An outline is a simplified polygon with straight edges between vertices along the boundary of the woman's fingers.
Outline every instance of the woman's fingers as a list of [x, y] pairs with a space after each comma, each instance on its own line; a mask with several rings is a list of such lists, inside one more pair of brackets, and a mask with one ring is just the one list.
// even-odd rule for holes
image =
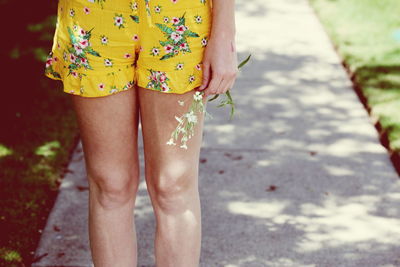
[[211, 81], [210, 81], [208, 86], [204, 91], [205, 96], [216, 94], [219, 87], [222, 81], [222, 77], [216, 74], [212, 73]]
[[200, 87], [199, 86], [199, 90], [203, 90], [204, 89], [208, 86], [210, 79], [211, 75], [211, 71], [210, 64], [208, 62], [204, 62], [206, 63], [203, 63], [203, 69], [202, 67], [203, 74], [202, 83]]

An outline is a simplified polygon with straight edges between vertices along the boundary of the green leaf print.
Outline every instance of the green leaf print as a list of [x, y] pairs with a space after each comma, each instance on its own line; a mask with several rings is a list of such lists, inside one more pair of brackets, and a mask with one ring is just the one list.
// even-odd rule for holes
[[67, 27], [68, 32], [70, 37], [70, 39], [72, 43], [76, 43], [76, 38], [73, 32], [70, 28], [71, 27]]
[[135, 15], [130, 15], [130, 16], [134, 22], [139, 23], [139, 16]]
[[192, 52], [187, 41], [187, 38], [196, 38], [201, 37], [197, 33], [190, 30], [188, 28], [185, 24], [185, 11], [182, 16], [178, 18], [176, 17], [172, 18], [169, 22], [169, 20], [164, 24], [156, 23], [156, 25], [164, 34], [164, 36], [168, 39], [164, 40], [160, 40], [159, 43], [163, 46], [166, 53], [165, 55], [161, 56], [160, 60], [165, 60], [175, 56], [182, 52], [183, 53], [190, 53]]
[[196, 33], [189, 30], [188, 29], [185, 33], [187, 36], [192, 37], [198, 37], [200, 36]]
[[64, 56], [72, 63], [68, 66], [69, 74], [74, 74], [76, 75], [75, 71], [83, 67], [85, 69], [93, 70], [92, 66], [91, 66], [87, 57], [87, 53], [100, 58], [100, 54], [91, 47], [90, 44], [91, 33], [94, 28], [87, 31], [81, 28], [74, 24], [74, 28], [67, 27], [68, 32], [70, 37], [70, 47], [67, 48], [69, 55]]
[[156, 24], [156, 25], [159, 29], [160, 27], [160, 30], [164, 32], [164, 34], [168, 36], [170, 34], [173, 32], [173, 29], [163, 24], [157, 23]]
[[92, 47], [88, 47], [87, 51], [88, 53], [97, 57], [100, 57], [100, 54], [96, 51], [94, 51]]

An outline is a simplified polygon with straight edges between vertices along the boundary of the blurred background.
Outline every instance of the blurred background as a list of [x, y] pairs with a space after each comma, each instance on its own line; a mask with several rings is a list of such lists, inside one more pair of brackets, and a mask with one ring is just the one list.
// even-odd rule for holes
[[[62, 83], [51, 80], [43, 75], [46, 57], [51, 48], [55, 28], [57, 1], [38, 2], [7, 0], [0, 0], [2, 35], [1, 49], [2, 69], [2, 94], [0, 98], [0, 199], [0, 266], [30, 266], [43, 229], [58, 192], [60, 183], [66, 172], [71, 153], [78, 141], [78, 128], [71, 104], [62, 89]], [[376, 127], [382, 143], [386, 148], [395, 166], [399, 171], [400, 130], [400, 0], [310, 0], [309, 3], [322, 23], [350, 76], [360, 100], [369, 112], [373, 123]], [[279, 7], [278, 0], [236, 0], [238, 11], [243, 17], [238, 23], [245, 22], [245, 15], [261, 22], [257, 14], [266, 11], [262, 16], [269, 16], [267, 8], [271, 3]], [[270, 34], [266, 31], [266, 38], [250, 37], [247, 41], [241, 40], [239, 46], [242, 60], [248, 55], [247, 43], [261, 47], [274, 40], [268, 40]], [[253, 52], [255, 66], [262, 66], [272, 61], [263, 61], [262, 55]], [[285, 39], [285, 33], [278, 24], [270, 26], [280, 33], [275, 35]], [[287, 10], [277, 8], [274, 14], [278, 16], [283, 15]], [[288, 58], [283, 56], [275, 58], [276, 62], [281, 63]], [[295, 5], [296, 1], [285, 0], [286, 6]], [[257, 22], [251, 23], [247, 27], [254, 26]], [[274, 191], [276, 187], [269, 187], [270, 191]]]

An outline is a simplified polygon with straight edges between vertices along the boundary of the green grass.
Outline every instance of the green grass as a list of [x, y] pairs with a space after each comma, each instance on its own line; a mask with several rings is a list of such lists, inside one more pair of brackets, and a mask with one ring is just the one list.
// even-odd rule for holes
[[396, 0], [310, 0], [342, 58], [353, 74], [356, 82], [360, 87], [368, 105], [371, 109], [371, 114], [378, 119], [383, 129], [387, 133], [389, 141], [389, 148], [394, 151], [400, 151], [400, 17], [400, 1]]
[[[18, 19], [13, 22], [13, 27], [4, 27], [3, 36], [7, 36], [7, 42], [2, 42], [1, 56], [3, 65], [2, 74], [2, 91], [0, 101], [0, 167], [0, 266], [29, 266], [50, 210], [57, 194], [60, 179], [64, 174], [70, 154], [70, 149], [75, 145], [78, 129], [70, 98], [62, 92], [62, 82], [54, 81], [44, 76], [44, 60], [52, 45], [52, 36], [54, 32], [56, 8], [56, 1], [39, 9], [34, 3], [26, 2], [21, 10], [19, 1], [2, 0], [0, 6], [3, 12], [12, 14], [15, 10], [19, 10]], [[10, 25], [9, 16], [3, 16], [0, 20], [4, 25]]]

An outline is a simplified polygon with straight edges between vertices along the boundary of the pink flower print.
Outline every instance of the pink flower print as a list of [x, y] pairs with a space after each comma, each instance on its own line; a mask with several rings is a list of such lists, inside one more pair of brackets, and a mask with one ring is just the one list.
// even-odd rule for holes
[[79, 42], [81, 48], [84, 49], [89, 45], [89, 42], [87, 40], [83, 40]]
[[171, 0], [172, 3], [176, 4], [178, 0]]
[[172, 45], [168, 44], [169, 45], [164, 46], [165, 51], [168, 53], [170, 53], [173, 49], [174, 47]]
[[191, 83], [195, 81], [195, 76], [194, 75], [190, 75], [189, 78], [189, 83]]
[[165, 74], [161, 74], [159, 78], [160, 82], [162, 82], [166, 81], [166, 77], [167, 78]]
[[81, 45], [76, 44], [72, 45], [74, 46], [75, 51], [77, 55], [79, 55], [83, 53], [83, 49], [79, 46]]
[[46, 61], [46, 68], [50, 67], [53, 63], [53, 58], [48, 58]]
[[85, 14], [89, 14], [90, 13], [90, 9], [88, 7], [84, 7], [84, 12]]
[[100, 83], [98, 86], [98, 89], [102, 91], [103, 91], [105, 87], [104, 83]]
[[182, 43], [181, 42], [180, 47], [182, 50], [187, 50], [188, 48], [188, 47], [187, 43]]
[[132, 40], [137, 41], [139, 40], [139, 36], [137, 34], [133, 34], [135, 35], [132, 37]]
[[76, 57], [74, 54], [70, 54], [69, 57], [70, 61], [73, 63], [75, 63]]
[[175, 25], [177, 25], [180, 21], [181, 20], [177, 17], [173, 17], [172, 19], [172, 23]]
[[198, 70], [201, 70], [201, 64], [198, 64], [194, 67]]
[[80, 35], [82, 36], [86, 35], [87, 32], [81, 28], [80, 31]]
[[128, 53], [127, 52], [124, 56], [124, 58], [128, 58], [127, 59], [132, 57], [132, 55]]
[[157, 81], [157, 75], [156, 77], [157, 73], [156, 72], [152, 72], [151, 77], [150, 75], [151, 80], [156, 81]]
[[176, 27], [176, 31], [182, 34], [184, 32], [186, 32], [184, 31], [188, 28], [183, 25], [178, 25], [180, 26]]
[[81, 63], [86, 66], [87, 66], [88, 62], [87, 59], [82, 57], [83, 58], [79, 58], [81, 59]]
[[78, 78], [79, 75], [78, 74], [76, 71], [72, 71], [71, 74], [74, 78]]
[[161, 86], [162, 91], [165, 92], [170, 90], [170, 89], [166, 83], [162, 83]]
[[178, 42], [183, 38], [182, 35], [176, 32], [172, 32], [171, 35], [171, 40], [172, 38], [175, 42], [176, 43]]

